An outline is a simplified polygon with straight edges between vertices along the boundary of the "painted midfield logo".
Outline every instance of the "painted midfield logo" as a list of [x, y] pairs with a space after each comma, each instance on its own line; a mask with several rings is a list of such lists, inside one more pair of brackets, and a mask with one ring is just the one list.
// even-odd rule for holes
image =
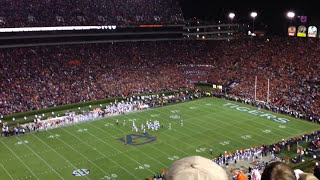
[[136, 146], [151, 143], [157, 140], [157, 137], [149, 135], [148, 133], [141, 133], [143, 134], [138, 135], [140, 134], [131, 134], [127, 135], [123, 138], [115, 139], [120, 141], [122, 142], [126, 145]]

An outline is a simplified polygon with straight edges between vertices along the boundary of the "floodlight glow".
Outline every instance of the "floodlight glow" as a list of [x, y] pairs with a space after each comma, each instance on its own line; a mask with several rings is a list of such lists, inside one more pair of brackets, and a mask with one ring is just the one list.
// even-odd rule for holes
[[235, 15], [234, 13], [229, 13], [229, 18], [232, 19], [236, 16]]
[[251, 12], [250, 16], [253, 18], [256, 18], [257, 16], [257, 12]]
[[287, 17], [292, 18], [296, 17], [295, 16], [295, 13], [291, 11], [287, 13]]

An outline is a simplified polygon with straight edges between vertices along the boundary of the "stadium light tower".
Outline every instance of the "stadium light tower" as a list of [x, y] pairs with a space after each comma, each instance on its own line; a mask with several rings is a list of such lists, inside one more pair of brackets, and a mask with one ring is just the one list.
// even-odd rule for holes
[[229, 13], [228, 17], [230, 18], [231, 22], [231, 24], [235, 16], [235, 13], [231, 13], [233, 12]]
[[257, 12], [251, 12], [250, 15], [253, 19], [253, 34], [254, 32], [254, 27], [255, 19], [257, 16], [258, 15]]
[[290, 25], [292, 21], [292, 20], [295, 16], [295, 13], [293, 11], [289, 11], [288, 13], [287, 11], [287, 16], [290, 20]]
[[295, 17], [295, 13], [291, 11], [290, 10], [287, 14], [287, 17], [291, 19]]

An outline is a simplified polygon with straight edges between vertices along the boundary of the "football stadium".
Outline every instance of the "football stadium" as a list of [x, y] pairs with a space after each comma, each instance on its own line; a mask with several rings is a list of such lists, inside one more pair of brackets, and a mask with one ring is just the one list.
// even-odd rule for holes
[[57, 180], [61, 179], [122, 180], [223, 180], [320, 179], [320, 46], [317, 16], [309, 18], [307, 9], [293, 10], [281, 9], [280, 15], [285, 14], [286, 23], [270, 24], [267, 18], [268, 9], [216, 8], [215, 13], [203, 19], [197, 17], [198, 6], [193, 6], [185, 1], [168, 0], [150, 1], [141, 0], [127, 1], [97, 1], [43, 1], [35, 0], [31, 2], [11, 0], [0, 3], [0, 180]]

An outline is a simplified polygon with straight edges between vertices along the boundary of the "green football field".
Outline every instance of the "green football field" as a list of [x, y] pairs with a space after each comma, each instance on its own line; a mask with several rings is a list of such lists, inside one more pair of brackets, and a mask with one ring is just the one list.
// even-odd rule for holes
[[[176, 160], [184, 157], [196, 155], [211, 158], [209, 151], [211, 147], [215, 156], [226, 151], [248, 148], [264, 144], [270, 144], [308, 132], [320, 129], [316, 124], [265, 111], [246, 105], [220, 99], [210, 98], [206, 98], [162, 107], [108, 118], [42, 132], [7, 138], [0, 138], [0, 180], [13, 179], [43, 179], [47, 180], [70, 179], [90, 179], [94, 180], [107, 179], [143, 179], [167, 169]], [[132, 121], [136, 122], [136, 126], [140, 129], [142, 123], [146, 123], [147, 120], [157, 120], [164, 124], [164, 128], [161, 128], [157, 131], [147, 131], [148, 134], [136, 133], [131, 131]], [[168, 123], [172, 123], [172, 130], [168, 129]], [[116, 118], [120, 122], [118, 127], [116, 123]], [[181, 127], [181, 118], [185, 122]], [[73, 175], [88, 175], [79, 177]], [[122, 126], [125, 119], [126, 125]]]

